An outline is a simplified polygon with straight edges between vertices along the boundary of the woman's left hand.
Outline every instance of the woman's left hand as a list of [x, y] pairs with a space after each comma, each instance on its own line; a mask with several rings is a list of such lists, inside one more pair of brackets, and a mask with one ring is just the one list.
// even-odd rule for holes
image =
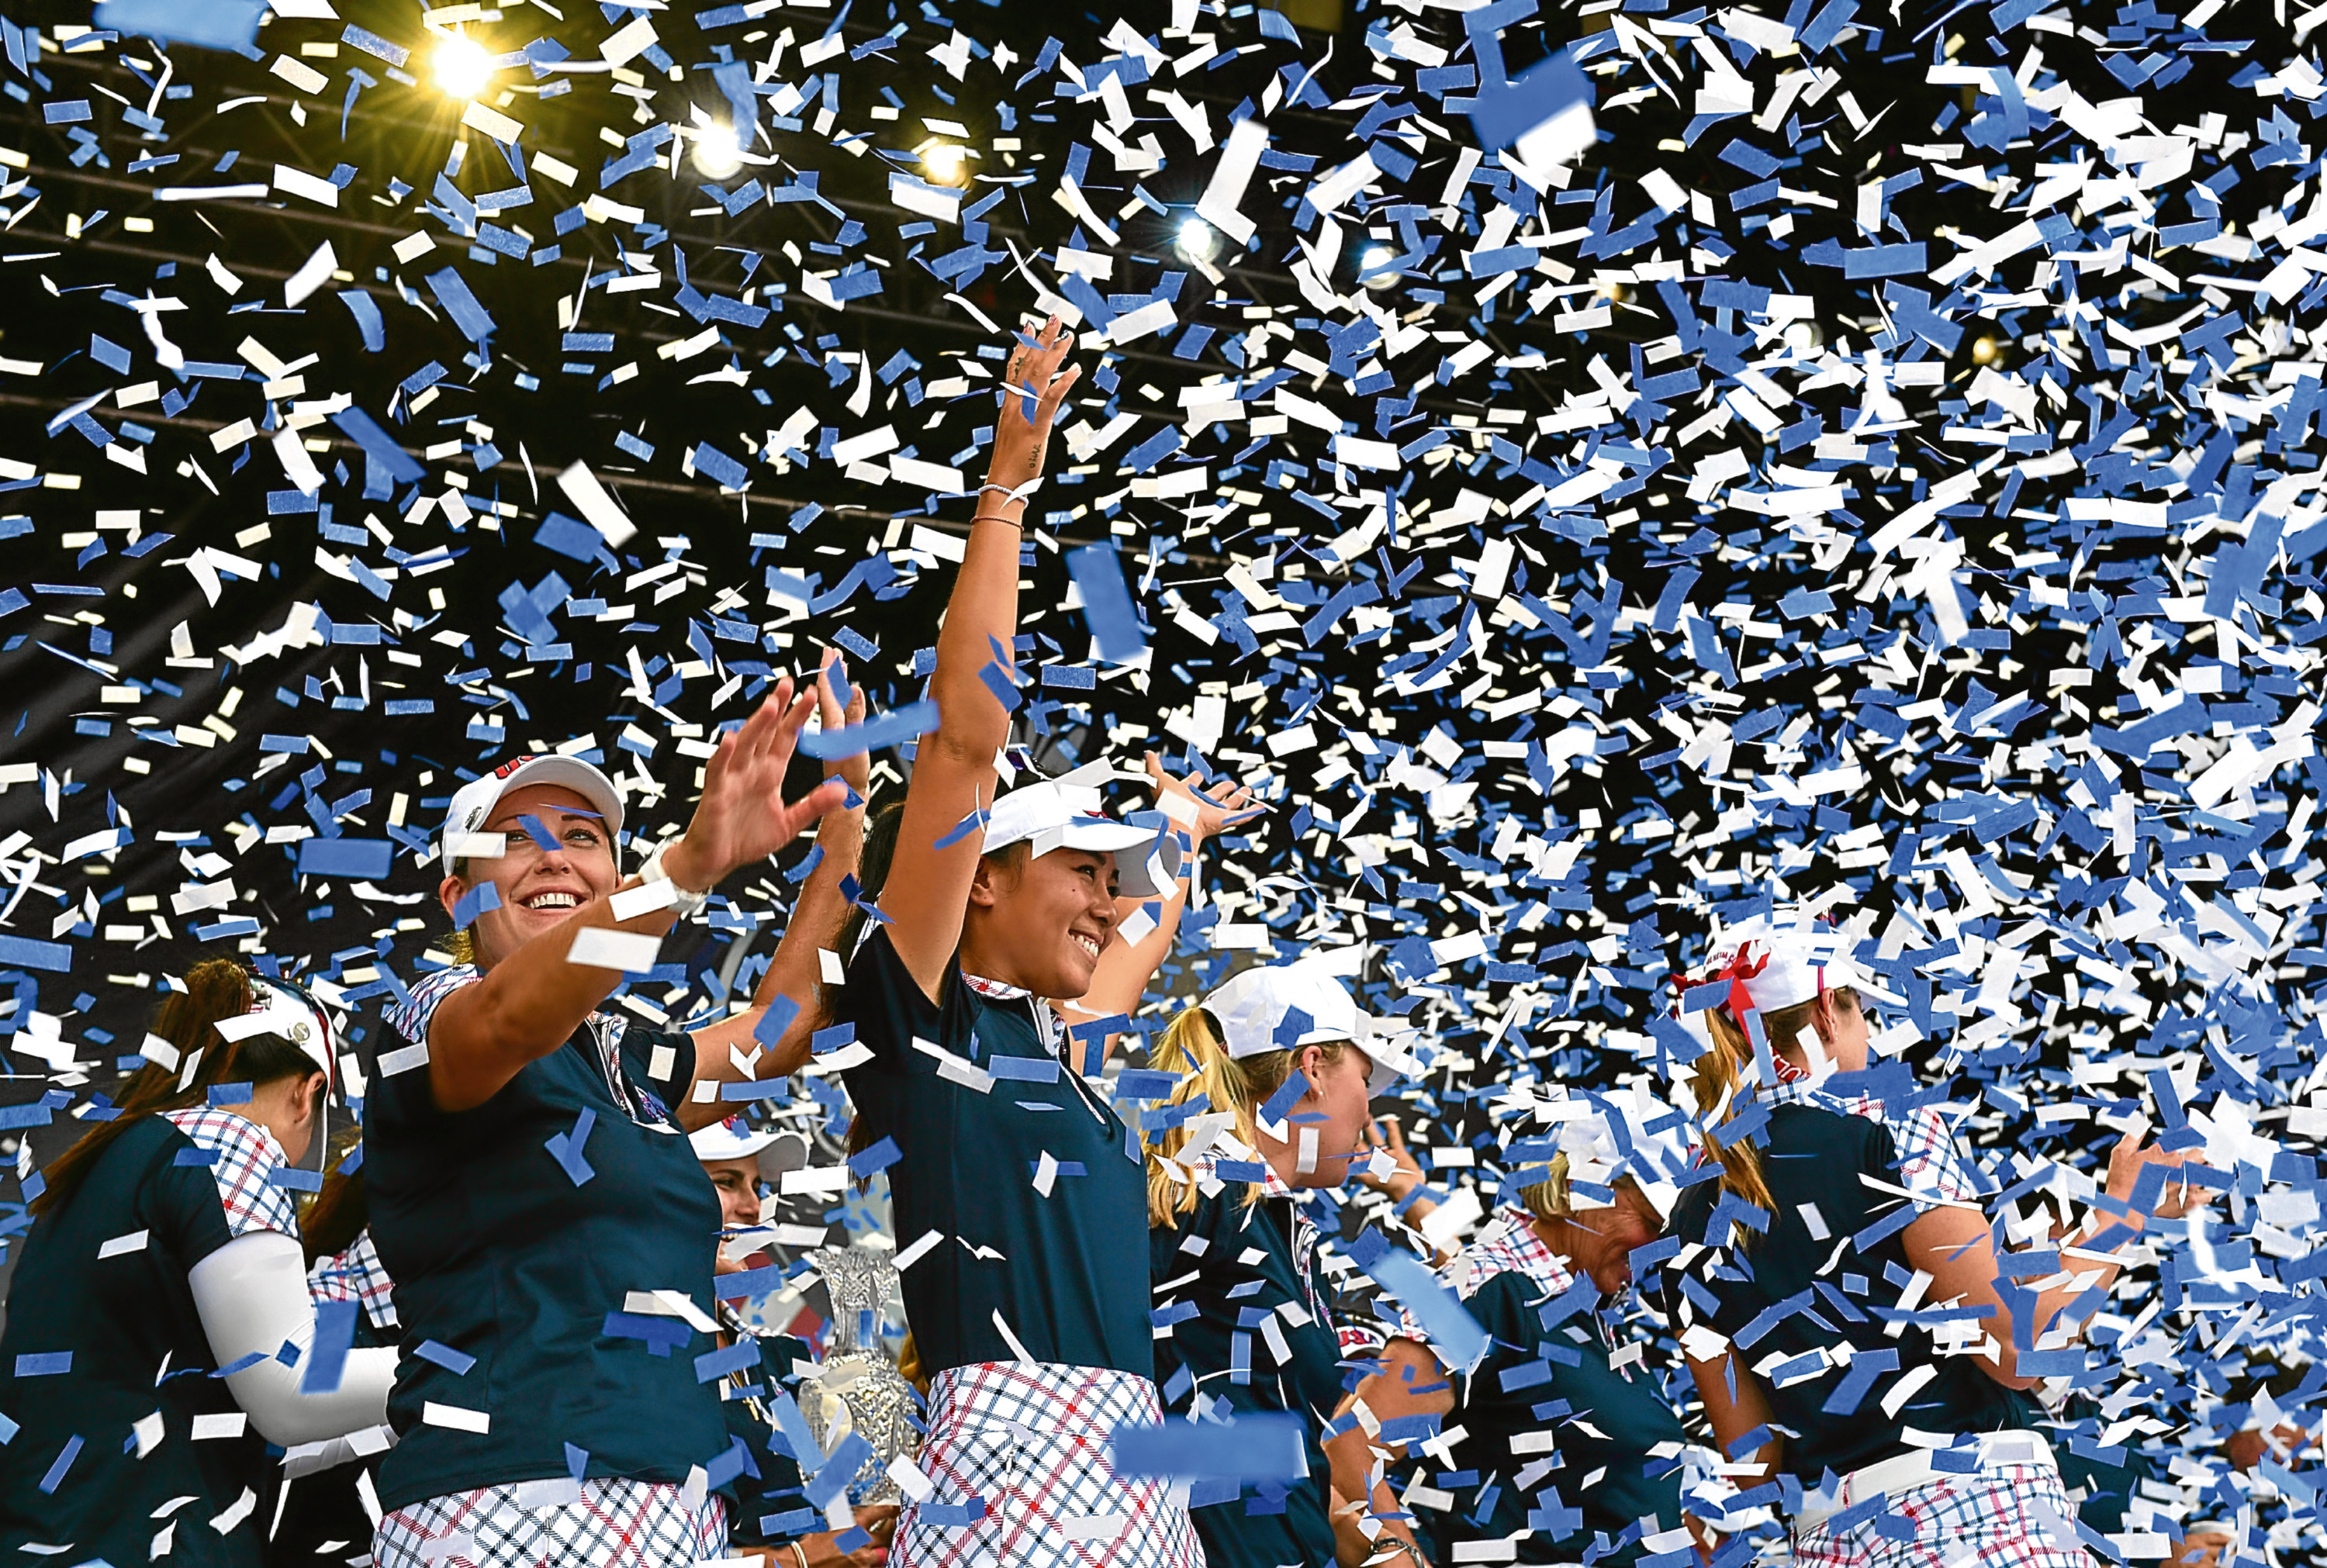
[[[1197, 789], [1198, 776], [1192, 772], [1183, 779], [1175, 779], [1164, 770], [1158, 757], [1151, 752], [1145, 757], [1146, 768], [1154, 783], [1158, 804], [1190, 836], [1192, 848], [1228, 826], [1248, 821], [1266, 812], [1248, 788], [1233, 785], [1220, 799], [1203, 793]], [[1172, 796], [1186, 803], [1176, 816], [1162, 803]], [[1192, 819], [1182, 821], [1192, 810]]]
[[845, 798], [843, 785], [831, 779], [790, 806], [782, 800], [783, 780], [801, 729], [817, 701], [815, 693], [795, 694], [789, 677], [738, 730], [724, 735], [706, 766], [702, 795], [684, 837], [665, 854], [664, 866], [676, 886], [693, 891], [708, 891], [734, 870], [773, 854]]
[[[853, 684], [849, 699], [845, 705], [836, 702], [833, 683], [836, 674], [846, 679], [846, 668], [838, 649], [827, 649], [815, 686], [820, 729], [827, 733], [863, 723], [867, 713], [866, 687], [861, 683]], [[829, 760], [824, 765], [827, 778], [837, 778], [848, 785], [860, 800], [870, 794], [870, 755], [864, 751], [851, 755]]]

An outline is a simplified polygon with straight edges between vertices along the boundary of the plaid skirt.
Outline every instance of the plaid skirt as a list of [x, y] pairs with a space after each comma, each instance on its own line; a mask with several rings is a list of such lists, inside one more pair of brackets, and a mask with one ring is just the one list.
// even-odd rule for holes
[[927, 1438], [918, 1458], [936, 1490], [930, 1498], [902, 1508], [895, 1535], [891, 1568], [1202, 1568], [1203, 1559], [1183, 1499], [1160, 1479], [1118, 1479], [1108, 1460], [1108, 1439], [1120, 1424], [1154, 1424], [1163, 1417], [1153, 1381], [1113, 1369], [1047, 1364], [984, 1363], [939, 1371], [931, 1380]]
[[1995, 1465], [1974, 1474], [1944, 1477], [1890, 1497], [1885, 1513], [1838, 1532], [1827, 1526], [1795, 1532], [1793, 1545], [1796, 1568], [2089, 1568], [2091, 1562], [2070, 1522], [2076, 1517], [2058, 1470], [2047, 1463]]
[[494, 1486], [432, 1498], [382, 1516], [372, 1543], [373, 1568], [687, 1568], [723, 1555], [726, 1542], [725, 1503], [717, 1494], [689, 1505], [679, 1485], [608, 1477], [584, 1480], [576, 1498], [569, 1482], [539, 1482]]

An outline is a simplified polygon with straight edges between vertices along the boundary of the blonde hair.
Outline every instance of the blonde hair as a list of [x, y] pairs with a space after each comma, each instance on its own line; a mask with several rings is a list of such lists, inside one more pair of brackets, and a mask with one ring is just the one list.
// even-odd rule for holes
[[[1556, 1153], [1547, 1163], [1544, 1178], [1518, 1190], [1520, 1201], [1535, 1218], [1547, 1222], [1566, 1221], [1574, 1218], [1575, 1210], [1570, 1183], [1570, 1161], [1565, 1151]], [[1630, 1193], [1646, 1206], [1649, 1200], [1634, 1177], [1628, 1173], [1617, 1177], [1612, 1186], [1618, 1195]]]
[[[1190, 1005], [1175, 1017], [1153, 1050], [1152, 1061], [1156, 1069], [1179, 1073], [1182, 1077], [1166, 1106], [1185, 1106], [1201, 1095], [1209, 1110], [1231, 1114], [1237, 1138], [1257, 1148], [1257, 1110], [1291, 1078], [1296, 1052], [1277, 1049], [1238, 1059], [1230, 1057], [1220, 1040], [1217, 1022], [1201, 1005]], [[1144, 1134], [1151, 1228], [1172, 1225], [1174, 1215], [1193, 1212], [1200, 1199], [1196, 1186], [1175, 1177], [1165, 1166], [1188, 1144], [1190, 1134], [1185, 1123]], [[1338, 1062], [1350, 1046], [1346, 1041], [1313, 1041], [1328, 1062]], [[1244, 1199], [1248, 1205], [1258, 1199], [1261, 1185], [1253, 1182]]]
[[[1718, 1005], [1705, 1013], [1713, 1046], [1696, 1064], [1691, 1084], [1700, 1120], [1728, 1098], [1721, 1122], [1725, 1125], [1737, 1113], [1736, 1093], [1755, 1054], [1743, 1026]], [[1707, 1129], [1706, 1148], [1723, 1167], [1722, 1188], [1774, 1218], [1776, 1207], [1758, 1151], [1749, 1134], [1725, 1145]], [[1773, 1058], [1816, 1022], [1822, 1008], [1846, 996], [1855, 1009], [1857, 997], [1849, 987], [1840, 987], [1821, 996], [1761, 1014], [1763, 1031]], [[1756, 1233], [1750, 1227], [1745, 1230], [1748, 1244]]]

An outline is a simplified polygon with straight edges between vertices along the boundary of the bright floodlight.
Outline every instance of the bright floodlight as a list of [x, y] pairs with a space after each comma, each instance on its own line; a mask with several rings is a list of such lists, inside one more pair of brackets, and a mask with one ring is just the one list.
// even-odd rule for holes
[[734, 132], [725, 125], [715, 123], [696, 132], [691, 156], [696, 169], [704, 176], [715, 182], [734, 175], [742, 167], [742, 150]]
[[1396, 282], [1398, 275], [1393, 270], [1383, 270], [1397, 259], [1397, 253], [1386, 247], [1376, 245], [1366, 249], [1360, 258], [1360, 275], [1368, 287], [1383, 288]]
[[452, 97], [463, 99], [474, 98], [484, 88], [493, 72], [493, 56], [465, 35], [454, 34], [443, 39], [431, 55], [431, 74], [438, 89]]
[[1194, 262], [1210, 262], [1218, 250], [1220, 240], [1218, 231], [1209, 223], [1198, 217], [1191, 216], [1181, 220], [1176, 232], [1175, 245], [1182, 256]]
[[967, 178], [967, 159], [964, 149], [953, 144], [936, 142], [922, 149], [921, 156], [925, 175], [933, 183], [949, 186], [965, 183]]

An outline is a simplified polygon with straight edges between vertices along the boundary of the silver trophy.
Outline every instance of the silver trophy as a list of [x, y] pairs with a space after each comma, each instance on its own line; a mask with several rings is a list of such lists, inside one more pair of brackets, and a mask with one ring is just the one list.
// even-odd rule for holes
[[921, 1437], [909, 1418], [917, 1395], [879, 1342], [878, 1329], [883, 1304], [897, 1283], [898, 1271], [886, 1255], [856, 1248], [825, 1248], [809, 1255], [827, 1286], [834, 1329], [824, 1360], [801, 1385], [799, 1403], [817, 1442], [827, 1452], [850, 1431], [863, 1434], [873, 1451], [850, 1483], [847, 1496], [856, 1505], [901, 1502], [902, 1494], [885, 1470], [893, 1459], [917, 1451]]

